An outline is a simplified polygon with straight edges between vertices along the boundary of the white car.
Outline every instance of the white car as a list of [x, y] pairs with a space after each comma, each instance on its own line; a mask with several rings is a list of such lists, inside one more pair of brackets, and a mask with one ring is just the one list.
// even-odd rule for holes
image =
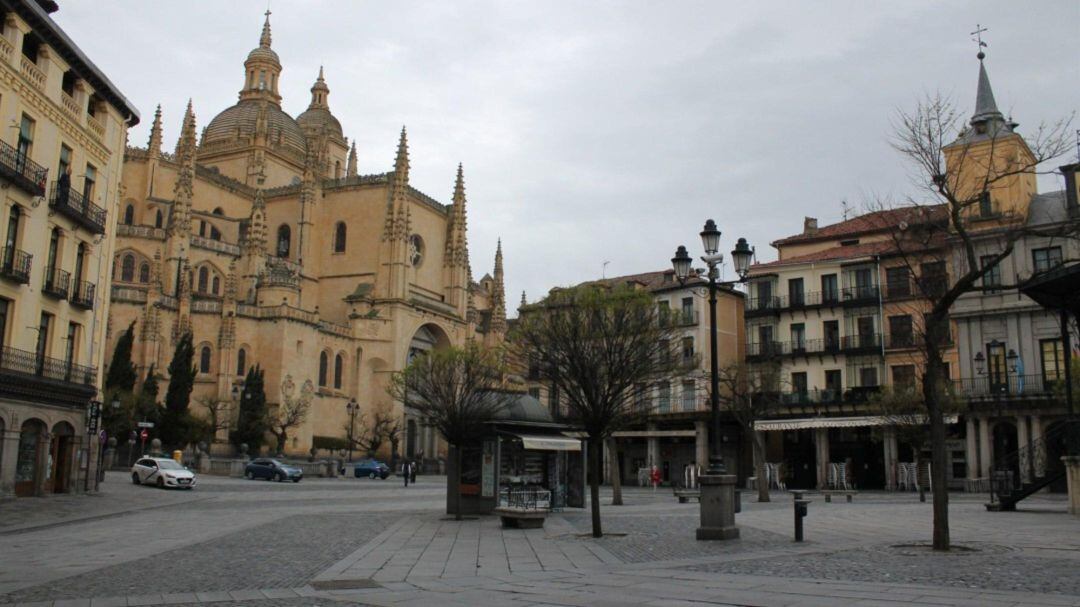
[[171, 458], [162, 458], [142, 457], [133, 465], [131, 477], [134, 484], [154, 484], [160, 488], [170, 487], [192, 489], [196, 484], [195, 474]]

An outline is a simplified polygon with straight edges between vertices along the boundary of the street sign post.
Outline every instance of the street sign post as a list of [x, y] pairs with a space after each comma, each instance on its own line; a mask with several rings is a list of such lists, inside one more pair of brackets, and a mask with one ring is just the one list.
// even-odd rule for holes
[[137, 423], [137, 427], [151, 429], [155, 427], [155, 426], [154, 422], [150, 422], [142, 421]]

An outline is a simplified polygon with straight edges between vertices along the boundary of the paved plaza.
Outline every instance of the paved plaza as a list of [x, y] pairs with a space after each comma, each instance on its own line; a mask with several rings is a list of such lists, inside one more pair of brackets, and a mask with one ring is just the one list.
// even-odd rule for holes
[[669, 491], [626, 489], [625, 507], [604, 506], [605, 538], [590, 538], [588, 512], [574, 509], [551, 515], [542, 530], [503, 530], [493, 516], [457, 522], [443, 513], [445, 478], [427, 477], [407, 489], [392, 479], [308, 479], [299, 484], [204, 477], [194, 492], [169, 492], [130, 485], [122, 474], [110, 474], [101, 494], [0, 502], [0, 605], [251, 605], [257, 607], [324, 605], [613, 605], [689, 606], [710, 604], [761, 606], [804, 605], [1080, 605], [1080, 520], [1066, 515], [1063, 496], [1049, 495], [1028, 500], [1020, 513], [986, 513], [983, 496], [953, 495], [952, 537], [964, 550], [944, 555], [929, 553], [930, 503], [920, 504], [914, 494], [861, 493], [852, 504], [812, 497], [805, 544], [793, 543], [790, 495], [776, 493], [772, 503], [758, 504], [748, 495], [737, 521], [743, 534], [738, 541], [713, 543], [693, 541], [698, 505], [676, 503]]

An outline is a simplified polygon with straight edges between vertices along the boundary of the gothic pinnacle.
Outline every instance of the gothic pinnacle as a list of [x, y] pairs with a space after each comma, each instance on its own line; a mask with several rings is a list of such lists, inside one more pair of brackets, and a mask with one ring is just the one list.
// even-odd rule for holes
[[154, 155], [159, 155], [161, 151], [162, 135], [162, 112], [160, 102], [156, 108], [150, 134], [148, 145], [149, 152]]
[[357, 156], [355, 139], [353, 139], [347, 161], [347, 168], [346, 177], [355, 177], [357, 174]]
[[269, 18], [271, 13], [272, 12], [268, 9], [265, 14], [265, 20], [260, 38], [260, 47], [270, 48], [271, 44], [271, 31]]
[[408, 180], [409, 165], [407, 135], [405, 126], [403, 125], [400, 135], [395, 164], [395, 172], [398, 178], [407, 184]]

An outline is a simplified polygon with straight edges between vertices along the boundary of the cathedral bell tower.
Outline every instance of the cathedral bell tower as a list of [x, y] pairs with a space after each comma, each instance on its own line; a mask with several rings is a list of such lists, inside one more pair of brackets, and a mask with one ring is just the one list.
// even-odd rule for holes
[[278, 55], [271, 47], [271, 32], [269, 20], [270, 13], [268, 9], [260, 38], [259, 46], [251, 51], [244, 63], [245, 69], [245, 80], [244, 85], [239, 94], [241, 100], [253, 99], [268, 101], [280, 107], [281, 96], [278, 91], [278, 80], [282, 69]]

